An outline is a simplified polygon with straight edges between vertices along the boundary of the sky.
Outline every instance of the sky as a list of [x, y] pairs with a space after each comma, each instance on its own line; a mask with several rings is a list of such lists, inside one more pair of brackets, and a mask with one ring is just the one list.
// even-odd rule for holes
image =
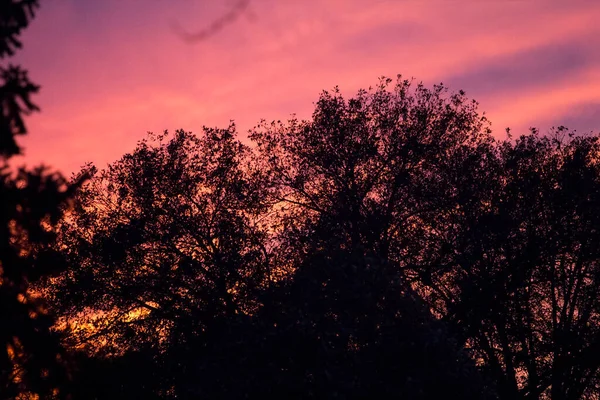
[[252, 0], [234, 22], [201, 41], [189, 43], [179, 31], [200, 32], [233, 7], [235, 0], [43, 0], [37, 17], [23, 35], [24, 49], [11, 61], [27, 68], [33, 81], [43, 86], [35, 99], [42, 111], [27, 118], [30, 134], [20, 140], [26, 155], [16, 161], [30, 165], [47, 164], [69, 176], [87, 162], [94, 162], [100, 169], [129, 151], [149, 132], [180, 129], [199, 132], [203, 125], [225, 127], [234, 119], [242, 137], [263, 118], [269, 120], [286, 119], [292, 114], [309, 119], [320, 91], [338, 86], [348, 97], [358, 90], [376, 84], [380, 76], [415, 78], [429, 86], [443, 81], [452, 91], [465, 90], [468, 97], [476, 99], [492, 123], [494, 135], [504, 139], [507, 126], [515, 134], [526, 133], [531, 125], [547, 133], [552, 126], [564, 125], [581, 133], [600, 130], [600, 2], [593, 0]]

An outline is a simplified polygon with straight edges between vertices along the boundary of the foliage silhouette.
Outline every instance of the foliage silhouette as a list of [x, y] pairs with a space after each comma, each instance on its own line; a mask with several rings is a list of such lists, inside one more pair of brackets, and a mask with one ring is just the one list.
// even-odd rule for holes
[[[92, 164], [84, 169], [95, 177], [79, 191], [74, 209], [62, 223], [60, 244], [71, 268], [55, 282], [53, 303], [63, 316], [71, 346], [87, 348], [103, 364], [121, 364], [140, 357], [152, 360], [154, 370], [142, 372], [162, 397], [211, 398], [282, 396], [296, 398], [405, 396], [411, 398], [437, 398], [451, 391], [461, 398], [493, 398], [493, 392], [468, 358], [407, 282], [405, 270], [415, 246], [399, 233], [410, 230], [415, 215], [450, 207], [435, 181], [453, 173], [452, 167], [474, 165], [473, 154], [486, 152], [492, 144], [485, 121], [462, 93], [447, 96], [443, 85], [430, 90], [401, 80], [389, 91], [390, 80], [382, 80], [379, 86], [346, 102], [338, 92], [322, 94], [312, 121], [291, 120], [288, 124], [262, 124], [250, 135], [257, 145], [254, 151], [236, 140], [234, 125], [224, 130], [206, 128], [199, 137], [179, 130], [169, 142], [164, 134], [141, 141], [135, 151], [99, 173]], [[128, 392], [122, 386], [108, 397]]]
[[[62, 245], [66, 248], [72, 268], [63, 281], [64, 289], [54, 301], [72, 313], [83, 312], [87, 307], [103, 314], [99, 322], [114, 319], [106, 329], [119, 336], [115, 343], [115, 353], [140, 345], [141, 336], [153, 343], [177, 341], [176, 332], [183, 330], [199, 331], [213, 318], [251, 312], [256, 306], [254, 292], [264, 284], [268, 266], [268, 255], [264, 246], [265, 235], [256, 218], [264, 207], [260, 186], [243, 170], [249, 150], [234, 137], [235, 129], [233, 125], [226, 130], [206, 129], [201, 138], [179, 130], [168, 143], [163, 135], [156, 136], [157, 147], [145, 140], [140, 142], [136, 150], [100, 173], [91, 165], [88, 172], [95, 176], [91, 183], [80, 191], [75, 208], [63, 225]], [[145, 315], [131, 320], [131, 312]], [[98, 314], [91, 314], [91, 324]]]
[[0, 58], [14, 55], [16, 50], [21, 48], [22, 44], [18, 38], [22, 30], [27, 27], [34, 16], [35, 11], [39, 6], [39, 0], [4, 0], [0, 5]]
[[[22, 167], [15, 171], [7, 165], [10, 157], [21, 152], [14, 136], [27, 133], [23, 117], [38, 108], [31, 102], [30, 96], [38, 91], [38, 87], [29, 81], [26, 71], [17, 66], [1, 66], [0, 71], [0, 223], [0, 398], [7, 399], [35, 397], [50, 398], [64, 397], [67, 378], [66, 351], [61, 347], [58, 334], [52, 330], [54, 320], [42, 298], [32, 288], [32, 284], [59, 272], [64, 265], [58, 252], [51, 248], [56, 235], [55, 226], [62, 213], [61, 206], [70, 197], [75, 186], [68, 187], [65, 180], [58, 174], [49, 172], [43, 166], [29, 171]], [[28, 25], [38, 5], [38, 1], [26, 0], [22, 1], [2, 0], [0, 4], [0, 58], [12, 56], [21, 45], [18, 37], [22, 29]]]
[[541, 136], [535, 131], [513, 143], [503, 142], [495, 150], [495, 159], [486, 165], [489, 175], [488, 183], [475, 181], [477, 197], [469, 196], [468, 203], [459, 203], [453, 222], [464, 227], [450, 235], [436, 235], [435, 241], [442, 243], [443, 251], [430, 251], [431, 259], [439, 260], [423, 290], [424, 297], [451, 326], [456, 337], [471, 348], [474, 357], [483, 362], [485, 372], [496, 381], [501, 397], [532, 399], [544, 398], [561, 399], [594, 398], [598, 392], [598, 328], [599, 307], [597, 300], [600, 291], [597, 262], [599, 255], [594, 245], [598, 231], [598, 149], [598, 136], [568, 138], [564, 128], [560, 128], [555, 138]]
[[[551, 138], [534, 131], [513, 141], [494, 141], [486, 119], [462, 92], [449, 94], [442, 84], [430, 89], [399, 77], [393, 86], [390, 78], [346, 101], [337, 89], [321, 94], [311, 121], [263, 122], [249, 133], [254, 147], [241, 144], [232, 125], [226, 129], [205, 129], [200, 136], [178, 130], [170, 140], [166, 133], [140, 142], [134, 151], [99, 173], [91, 164], [82, 171], [95, 177], [78, 192], [74, 208], [61, 223], [60, 247], [71, 268], [53, 282], [53, 300], [72, 348], [85, 349], [92, 358], [83, 357], [75, 389], [80, 397], [125, 398], [140, 393], [149, 398], [262, 398], [266, 397], [323, 398], [409, 397], [416, 398], [587, 399], [598, 394], [599, 287], [595, 243], [598, 232], [598, 136], [580, 137], [560, 127]], [[91, 383], [99, 375], [111, 383], [100, 387]]]
[[[38, 86], [29, 81], [26, 71], [17, 66], [0, 66], [0, 101], [2, 105], [2, 113], [0, 113], [0, 156], [4, 158], [20, 153], [20, 149], [15, 140], [15, 136], [25, 134], [26, 132], [23, 116], [39, 109], [32, 103], [30, 96], [40, 90]], [[38, 0], [25, 0], [21, 1], [9, 0], [3, 0], [0, 4], [0, 59], [14, 55], [16, 50], [23, 47], [18, 37], [22, 29], [26, 28], [34, 15], [34, 11], [39, 5]]]

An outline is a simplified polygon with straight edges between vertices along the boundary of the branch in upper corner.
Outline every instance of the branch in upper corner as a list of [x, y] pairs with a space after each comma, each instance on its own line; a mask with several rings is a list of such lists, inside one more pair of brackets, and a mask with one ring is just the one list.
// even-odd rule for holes
[[173, 28], [179, 36], [181, 36], [184, 41], [191, 43], [201, 41], [217, 33], [237, 20], [240, 16], [249, 6], [250, 0], [238, 0], [231, 8], [228, 12], [212, 22], [209, 26], [197, 32], [188, 32], [178, 24], [174, 24]]

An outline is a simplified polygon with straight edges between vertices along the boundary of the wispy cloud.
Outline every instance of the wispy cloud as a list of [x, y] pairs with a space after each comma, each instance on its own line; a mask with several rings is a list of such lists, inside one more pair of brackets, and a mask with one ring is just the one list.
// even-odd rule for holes
[[190, 32], [200, 32], [235, 3], [212, 0], [149, 0], [142, 5], [135, 0], [45, 2], [39, 16], [25, 36], [25, 49], [19, 58], [43, 88], [38, 100], [43, 112], [30, 120], [31, 135], [25, 142], [29, 162], [44, 161], [67, 172], [75, 170], [85, 161], [108, 162], [130, 150], [146, 131], [182, 128], [198, 131], [202, 125], [224, 125], [234, 118], [243, 132], [261, 119], [286, 118], [291, 112], [307, 118], [320, 91], [338, 85], [347, 93], [375, 83], [378, 76], [400, 73], [430, 83], [444, 81], [454, 90], [465, 89], [487, 112], [501, 136], [506, 125], [522, 130], [533, 124], [544, 129], [563, 120], [572, 128], [586, 130], [600, 124], [595, 108], [600, 102], [600, 25], [600, 4], [590, 1], [512, 1], [434, 0], [420, 1], [308, 0], [304, 1], [252, 0], [243, 15], [207, 39], [189, 45], [170, 29], [174, 20]]

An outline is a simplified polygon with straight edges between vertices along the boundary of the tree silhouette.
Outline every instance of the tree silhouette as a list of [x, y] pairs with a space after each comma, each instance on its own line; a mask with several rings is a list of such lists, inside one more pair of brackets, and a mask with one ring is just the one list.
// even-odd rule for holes
[[436, 235], [443, 251], [431, 252], [431, 259], [439, 260], [427, 282], [422, 282], [426, 299], [453, 328], [462, 342], [471, 348], [474, 357], [482, 361], [488, 375], [496, 381], [502, 398], [536, 399], [541, 398], [564, 399], [594, 398], [598, 391], [598, 296], [599, 292], [597, 263], [598, 255], [594, 245], [598, 229], [598, 137], [578, 137], [568, 140], [553, 139], [534, 133], [520, 138], [514, 143], [504, 142], [497, 146], [494, 159], [482, 167], [490, 173], [487, 181], [474, 182], [478, 197], [469, 196], [469, 204], [461, 204], [453, 220], [462, 227], [448, 235]]
[[[441, 85], [432, 90], [400, 80], [391, 92], [386, 79], [373, 91], [362, 91], [347, 103], [338, 92], [322, 94], [312, 120], [260, 126], [251, 136], [258, 143], [255, 151], [238, 142], [233, 125], [224, 130], [206, 128], [199, 137], [179, 130], [170, 141], [164, 134], [140, 142], [136, 150], [100, 173], [91, 165], [84, 169], [95, 177], [79, 191], [75, 206], [62, 223], [60, 244], [71, 268], [53, 284], [54, 302], [73, 346], [86, 346], [97, 358], [98, 367], [120, 368], [132, 360], [147, 359], [150, 370], [142, 369], [147, 387], [155, 387], [161, 397], [212, 398], [283, 396], [296, 398], [405, 396], [411, 398], [437, 398], [450, 391], [463, 398], [489, 398], [493, 394], [464, 352], [422, 302], [404, 275], [411, 246], [399, 242], [400, 233], [412, 225], [412, 216], [451, 204], [432, 185], [455, 165], [468, 165], [474, 149], [482, 153], [491, 143], [485, 123], [462, 93], [448, 96]], [[123, 380], [110, 397], [128, 392]], [[139, 373], [125, 379], [138, 383]]]
[[[0, 65], [0, 77], [2, 84], [0, 88], [0, 101], [2, 105], [2, 112], [0, 116], [0, 155], [4, 158], [19, 154], [20, 150], [15, 140], [15, 136], [25, 134], [26, 132], [23, 116], [39, 109], [32, 103], [30, 96], [40, 90], [38, 86], [30, 82], [26, 72], [17, 66], [10, 65], [6, 67]], [[39, 5], [37, 0], [16, 1], [12, 0], [3, 0], [0, 4], [0, 59], [14, 55], [16, 50], [22, 47], [18, 37], [22, 30], [27, 27], [36, 9]]]
[[483, 384], [465, 360], [413, 291], [403, 269], [416, 254], [416, 238], [404, 236], [421, 214], [443, 214], [448, 207], [454, 168], [466, 168], [488, 151], [492, 142], [484, 119], [476, 114], [476, 104], [467, 100], [461, 92], [447, 97], [442, 85], [430, 90], [400, 78], [392, 90], [388, 90], [391, 79], [382, 79], [377, 87], [346, 101], [338, 91], [322, 93], [311, 121], [292, 120], [287, 123], [262, 124], [251, 136], [257, 143], [258, 163], [265, 173], [271, 199], [283, 210], [278, 216], [284, 228], [277, 236], [276, 258], [282, 263], [295, 265], [293, 279], [288, 288], [283, 288], [285, 301], [277, 304], [266, 314], [275, 314], [274, 309], [284, 309], [294, 315], [290, 321], [294, 331], [302, 331], [302, 326], [308, 326], [308, 336], [330, 352], [324, 358], [334, 365], [321, 365], [310, 375], [321, 381], [320, 396], [325, 397], [341, 393], [359, 397], [403, 395], [409, 398], [439, 398], [447, 389], [463, 398], [482, 398], [485, 394]]
[[455, 197], [465, 175], [478, 173], [476, 166], [484, 160], [493, 143], [485, 117], [477, 113], [477, 104], [467, 99], [462, 92], [447, 96], [447, 90], [442, 84], [429, 89], [398, 77], [398, 83], [390, 90], [391, 79], [383, 79], [373, 91], [360, 91], [356, 97], [346, 101], [337, 89], [332, 93], [324, 92], [318, 102], [311, 122], [292, 120], [286, 125], [281, 123], [263, 124], [250, 136], [257, 142], [258, 162], [267, 175], [271, 199], [288, 207], [280, 219], [289, 226], [278, 239], [284, 249], [294, 249], [294, 255], [299, 244], [319, 226], [328, 226], [326, 237], [339, 239], [338, 245], [348, 249], [359, 249], [367, 254], [395, 263], [401, 270], [409, 264], [407, 255], [417, 253], [419, 237], [427, 235], [418, 221], [423, 215], [435, 215], [441, 219], [446, 211], [454, 207]]
[[268, 270], [268, 255], [264, 246], [264, 234], [258, 220], [264, 207], [260, 194], [261, 190], [245, 170], [248, 149], [235, 138], [234, 125], [224, 130], [206, 129], [200, 138], [180, 130], [167, 143], [165, 134], [154, 137], [156, 145], [146, 140], [140, 142], [136, 150], [98, 174], [92, 166], [89, 173], [97, 176], [79, 192], [75, 208], [64, 223], [61, 245], [67, 248], [71, 269], [62, 282], [64, 289], [55, 300], [73, 314], [91, 311], [90, 317], [103, 325], [102, 331], [115, 335], [116, 352], [139, 347], [144, 338], [157, 343], [164, 340], [179, 340], [174, 336], [179, 330], [202, 331], [211, 318], [249, 312], [256, 307], [254, 292], [264, 283]]
[[[14, 136], [27, 133], [23, 117], [38, 108], [31, 102], [30, 96], [38, 91], [38, 87], [30, 82], [25, 71], [16, 66], [0, 67], [0, 197], [2, 201], [0, 205], [0, 398], [10, 399], [37, 396], [44, 398], [63, 397], [66, 376], [64, 350], [60, 345], [58, 335], [51, 330], [54, 320], [39, 294], [31, 290], [31, 285], [46, 277], [56, 273], [64, 266], [58, 253], [50, 248], [55, 237], [54, 227], [61, 215], [60, 207], [70, 196], [71, 189], [60, 175], [48, 172], [46, 168], [40, 167], [29, 171], [23, 168], [14, 171], [8, 165], [9, 158], [21, 151]], [[38, 5], [37, 1], [2, 0], [0, 4], [0, 58], [12, 56], [21, 45], [18, 37], [22, 29], [28, 25]]]

